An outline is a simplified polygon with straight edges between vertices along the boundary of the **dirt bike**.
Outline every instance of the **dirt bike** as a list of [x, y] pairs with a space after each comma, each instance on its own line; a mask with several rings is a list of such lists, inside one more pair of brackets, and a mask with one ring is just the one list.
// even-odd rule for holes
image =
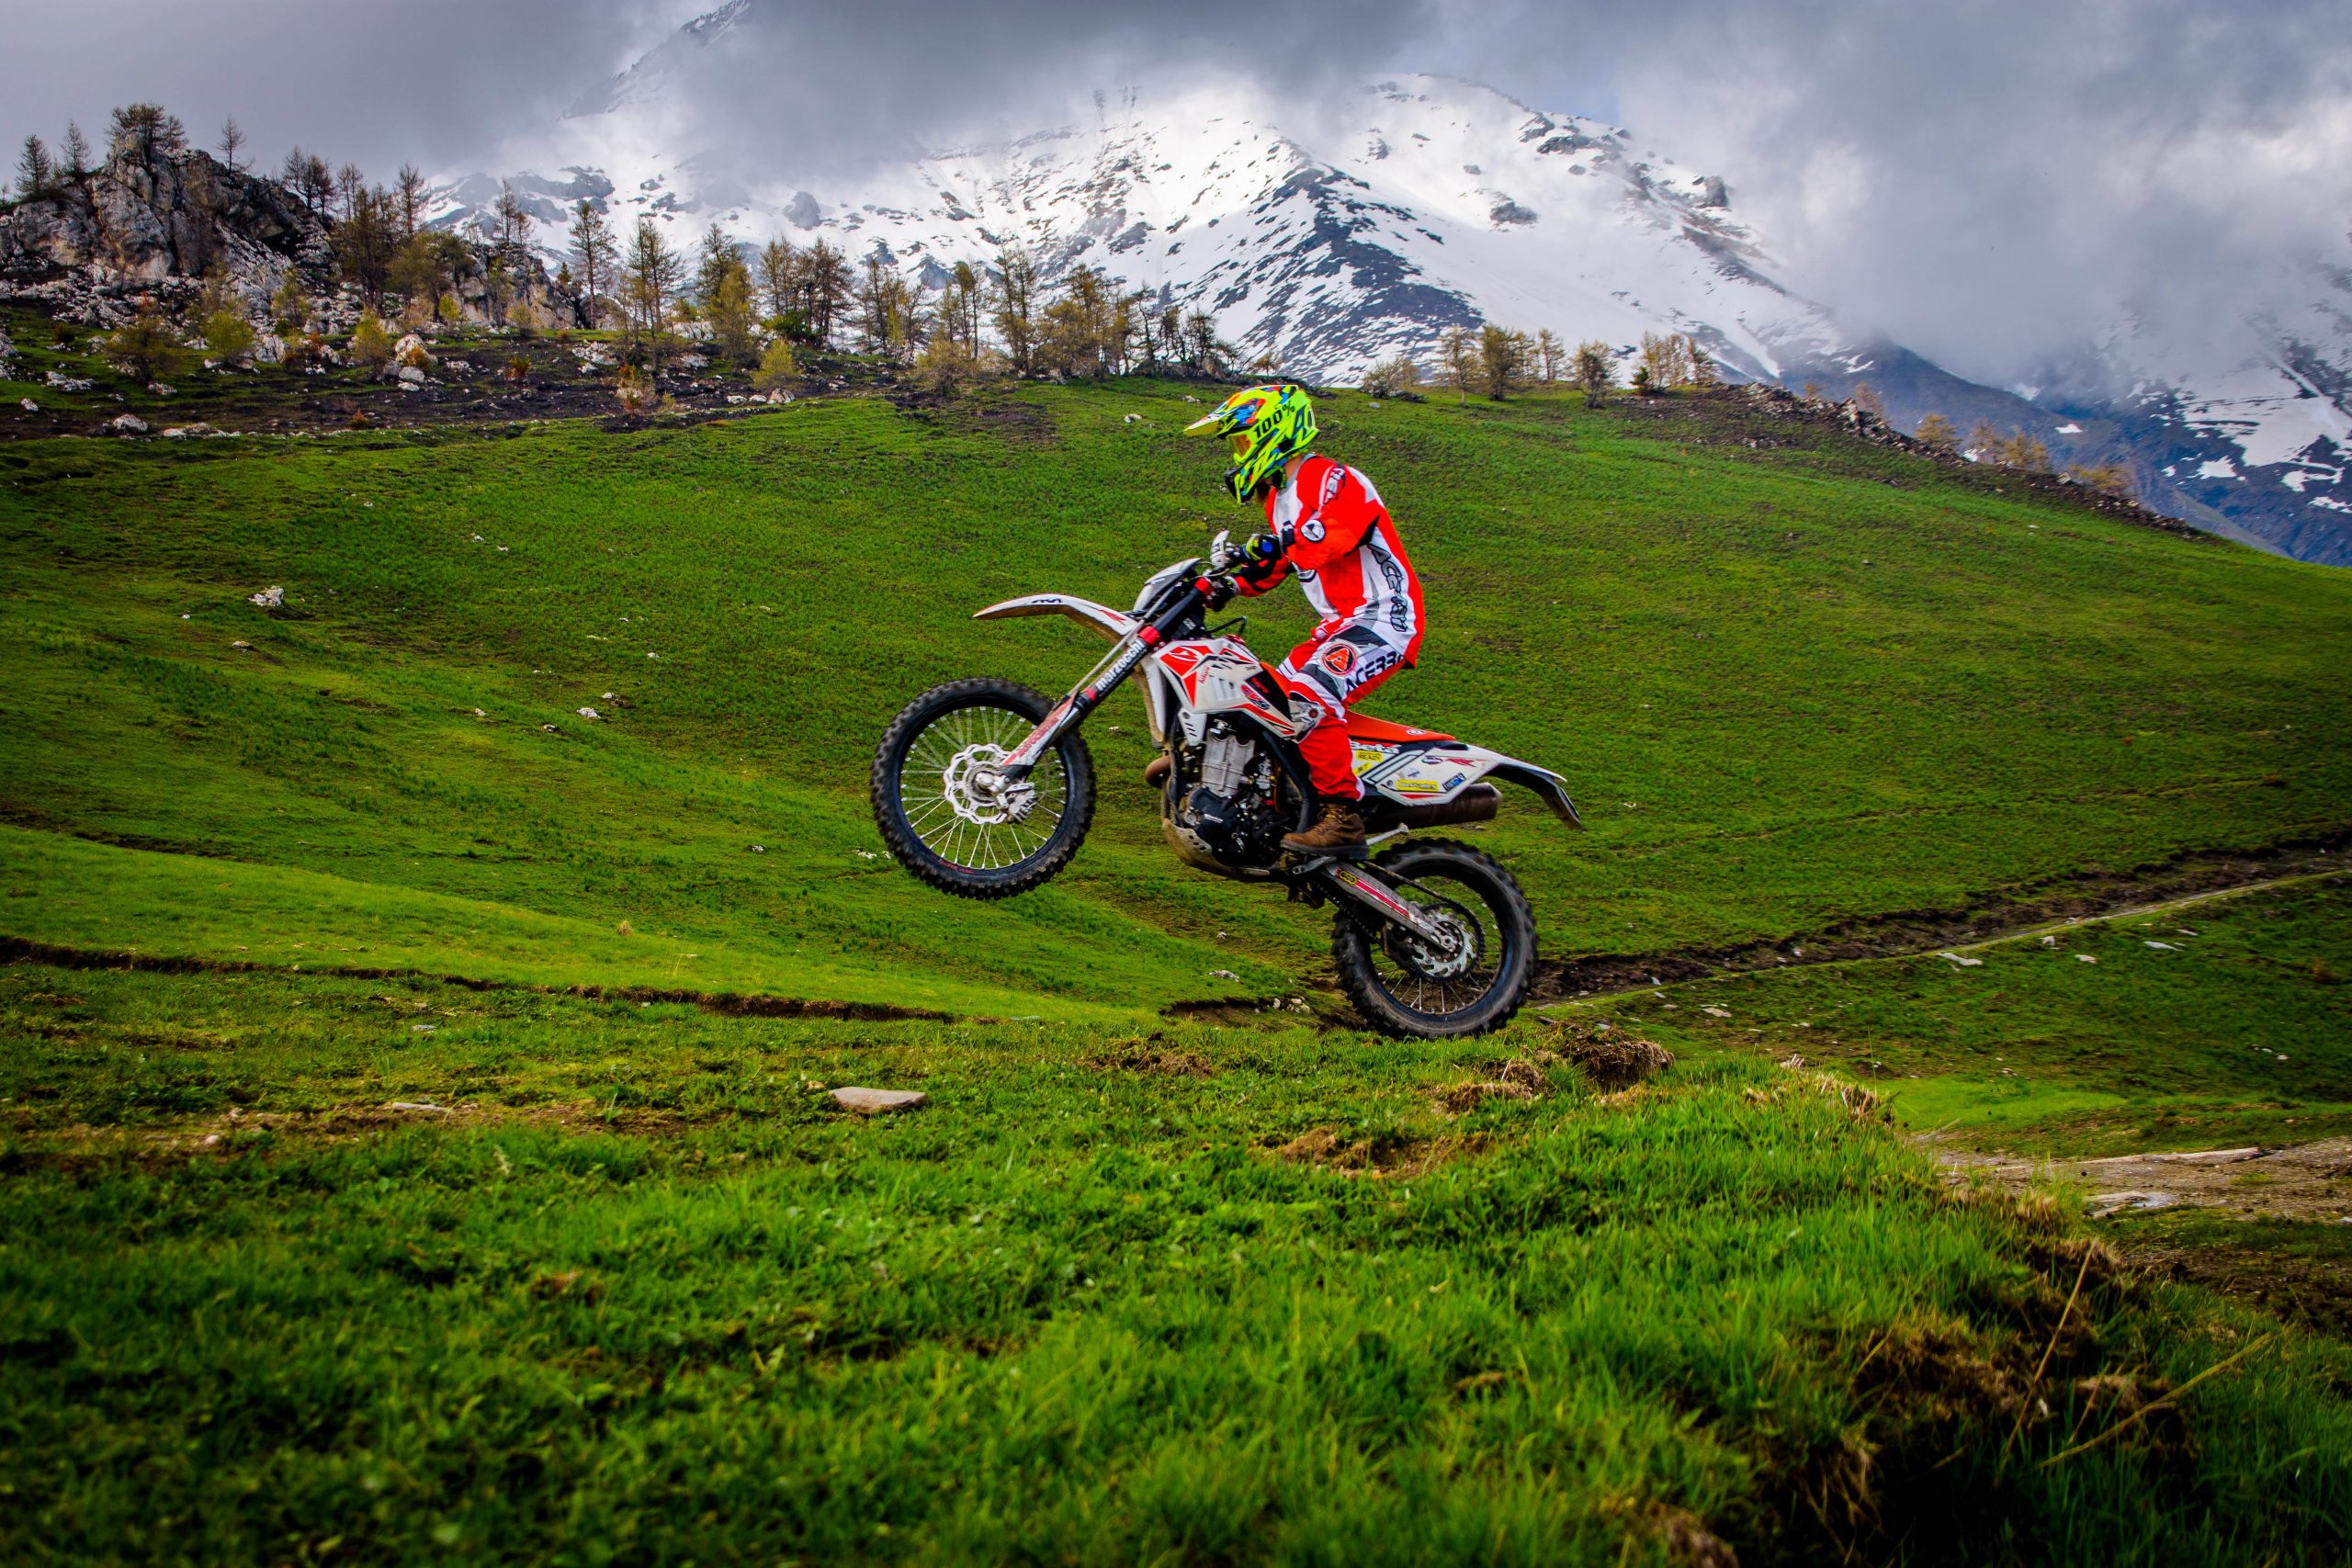
[[[1283, 851], [1283, 836], [1308, 826], [1317, 799], [1295, 742], [1314, 723], [1243, 639], [1246, 617], [1209, 626], [1243, 560], [1221, 533], [1207, 557], [1178, 561], [1148, 579], [1128, 613], [1064, 593], [1018, 597], [976, 612], [977, 620], [1061, 615], [1092, 627], [1114, 644], [1101, 664], [1057, 702], [1017, 682], [985, 678], [948, 682], [919, 695], [887, 728], [872, 766], [871, 795], [877, 825], [893, 857], [924, 882], [951, 894], [986, 900], [1030, 891], [1052, 878], [1072, 860], [1090, 829], [1096, 796], [1092, 760], [1079, 730], [1087, 717], [1140, 667], [1152, 738], [1163, 750], [1145, 775], [1160, 788], [1162, 831], [1180, 860], [1217, 875], [1283, 886], [1294, 900], [1337, 907], [1332, 951], [1342, 987], [1365, 1019], [1383, 1032], [1427, 1039], [1469, 1035], [1500, 1027], [1520, 1009], [1532, 977], [1536, 932], [1528, 902], [1510, 874], [1491, 857], [1458, 841], [1397, 841], [1377, 853], [1303, 856]], [[1499, 808], [1495, 779], [1526, 787], [1569, 826], [1581, 825], [1559, 774], [1438, 732], [1351, 713], [1347, 728], [1374, 845], [1417, 829], [1491, 820]]]

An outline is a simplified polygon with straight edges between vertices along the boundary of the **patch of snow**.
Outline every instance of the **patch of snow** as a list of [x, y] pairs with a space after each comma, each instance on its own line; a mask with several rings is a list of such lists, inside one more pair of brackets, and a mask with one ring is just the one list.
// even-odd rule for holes
[[2196, 477], [2202, 479], [2236, 479], [2242, 477], [2230, 458], [2225, 457], [2208, 460], [2200, 465]]

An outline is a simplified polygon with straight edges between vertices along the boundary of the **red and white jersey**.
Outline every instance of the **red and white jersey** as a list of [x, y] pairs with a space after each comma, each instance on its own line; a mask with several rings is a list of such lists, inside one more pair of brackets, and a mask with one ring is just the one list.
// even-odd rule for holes
[[1324, 622], [1366, 626], [1399, 650], [1408, 665], [1416, 661], [1425, 622], [1420, 585], [1378, 491], [1363, 473], [1317, 455], [1306, 457], [1291, 482], [1267, 497], [1267, 522], [1285, 552], [1271, 568], [1236, 581], [1240, 592], [1253, 596], [1277, 586], [1288, 570], [1295, 570], [1309, 601]]

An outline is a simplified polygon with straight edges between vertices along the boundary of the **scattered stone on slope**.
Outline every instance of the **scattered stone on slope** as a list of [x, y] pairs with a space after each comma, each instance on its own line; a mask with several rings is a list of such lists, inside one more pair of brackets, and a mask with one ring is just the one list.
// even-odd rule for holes
[[272, 586], [249, 595], [247, 602], [265, 610], [277, 610], [283, 606], [285, 595], [282, 586]]
[[845, 1109], [863, 1115], [886, 1114], [914, 1109], [927, 1103], [927, 1095], [922, 1091], [884, 1089], [858, 1087], [844, 1087], [832, 1089], [830, 1096]]

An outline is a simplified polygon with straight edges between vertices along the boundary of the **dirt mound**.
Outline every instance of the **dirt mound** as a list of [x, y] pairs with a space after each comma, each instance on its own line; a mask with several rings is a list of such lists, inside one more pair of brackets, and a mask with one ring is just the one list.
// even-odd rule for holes
[[1577, 1021], [1561, 1023], [1553, 1033], [1553, 1047], [1578, 1068], [1596, 1089], [1607, 1092], [1626, 1089], [1642, 1082], [1672, 1066], [1676, 1058], [1669, 1050], [1653, 1042], [1628, 1035], [1621, 1028], [1605, 1023]]

